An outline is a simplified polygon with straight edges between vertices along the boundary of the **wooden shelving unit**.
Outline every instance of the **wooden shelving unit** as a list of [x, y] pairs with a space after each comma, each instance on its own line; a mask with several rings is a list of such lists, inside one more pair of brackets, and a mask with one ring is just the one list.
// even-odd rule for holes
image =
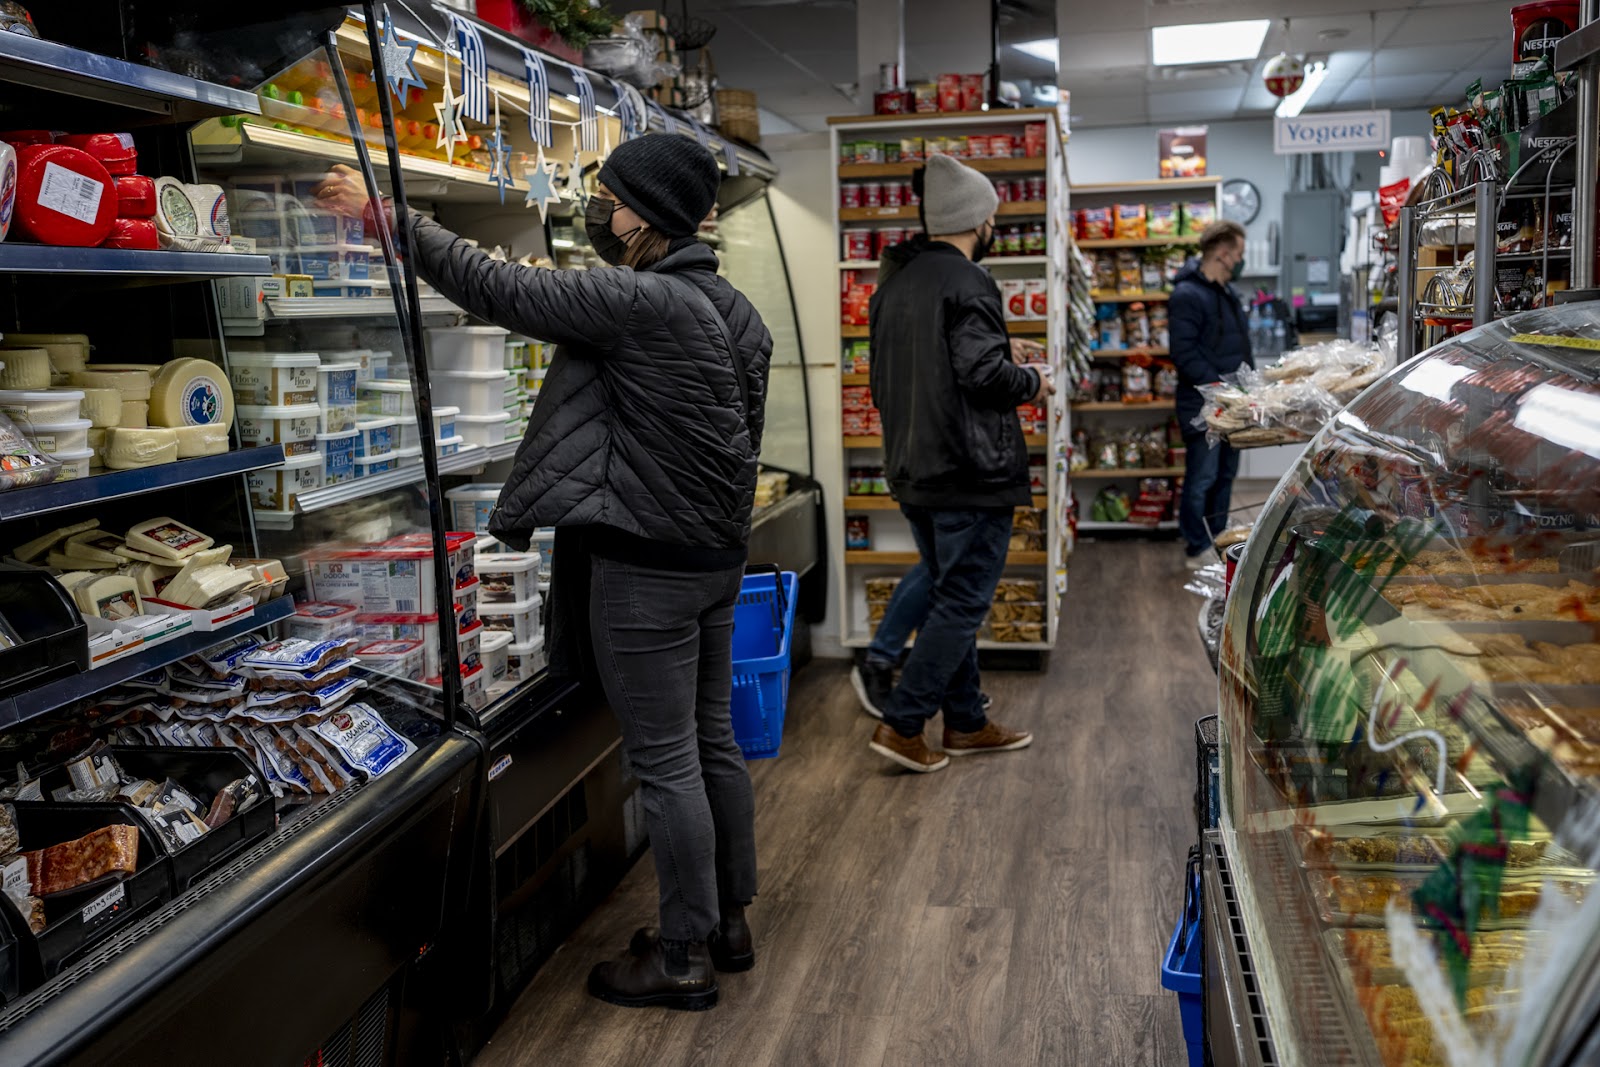
[[[1050, 314], [1044, 319], [1007, 322], [1009, 336], [1038, 339], [1045, 344], [1050, 363], [1059, 371], [1067, 339], [1068, 190], [1064, 152], [1054, 108], [957, 115], [852, 116], [829, 120], [835, 159], [841, 143], [874, 140], [892, 143], [908, 138], [1008, 132], [1020, 136], [1026, 123], [1047, 123], [1045, 156], [960, 160], [969, 167], [997, 178], [1045, 177], [1046, 199], [1002, 202], [995, 213], [1000, 221], [1039, 219], [1047, 226], [1046, 255], [992, 256], [983, 263], [998, 279], [1045, 278], [1050, 290]], [[918, 561], [910, 531], [892, 498], [885, 496], [850, 496], [845, 499], [845, 512], [871, 516], [874, 551], [844, 551], [839, 572], [840, 641], [849, 648], [868, 644], [860, 568], [870, 567], [870, 575], [891, 574]], [[1068, 544], [1060, 517], [1067, 487], [1055, 456], [1064, 455], [1067, 411], [1064, 395], [1051, 401], [1053, 433], [1024, 435], [1035, 464], [1042, 458], [1050, 471], [1046, 492], [1034, 495], [1033, 505], [1047, 513], [1046, 551], [1010, 553], [1008, 564], [1018, 576], [1039, 577], [1050, 591], [1049, 640], [1031, 648], [1044, 651], [1054, 643]], [[921, 220], [917, 206], [836, 208], [836, 239], [843, 254], [843, 230], [882, 226], [918, 230]], [[840, 204], [840, 184], [910, 177], [924, 163], [918, 162], [839, 164], [834, 171], [834, 204]], [[871, 452], [882, 448], [881, 437], [842, 435], [844, 471], [882, 461]], [[854, 272], [862, 281], [875, 282], [879, 261], [839, 261], [835, 270]], [[870, 336], [866, 326], [844, 324], [839, 331], [840, 349]], [[840, 372], [840, 387], [868, 386], [868, 374]]]
[[1077, 241], [1078, 246], [1086, 251], [1095, 250], [1130, 248], [1149, 248], [1190, 245], [1198, 246], [1198, 235], [1153, 238], [1091, 239], [1081, 239]]
[[1169, 299], [1170, 293], [1160, 290], [1140, 291], [1101, 290], [1091, 290], [1091, 299], [1099, 303], [1163, 302]]
[[1080, 402], [1070, 404], [1071, 410], [1082, 412], [1127, 412], [1142, 413], [1175, 411], [1175, 401], [1162, 400], [1145, 403], [1105, 402]]
[[1153, 357], [1164, 357], [1169, 355], [1169, 349], [1157, 347], [1136, 347], [1134, 348], [1094, 350], [1091, 354], [1093, 359], [1120, 359], [1138, 355]]
[[1179, 467], [1163, 467], [1159, 468], [1142, 468], [1092, 469], [1073, 472], [1074, 478], [1097, 479], [1179, 477], [1184, 476], [1185, 470]]

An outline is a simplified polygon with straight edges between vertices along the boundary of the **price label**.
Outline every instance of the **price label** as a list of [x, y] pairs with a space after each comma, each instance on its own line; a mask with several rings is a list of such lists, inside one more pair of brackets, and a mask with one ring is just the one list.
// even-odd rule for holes
[[82, 909], [82, 921], [86, 924], [109, 910], [113, 910], [125, 897], [125, 886], [120, 882], [92, 901]]

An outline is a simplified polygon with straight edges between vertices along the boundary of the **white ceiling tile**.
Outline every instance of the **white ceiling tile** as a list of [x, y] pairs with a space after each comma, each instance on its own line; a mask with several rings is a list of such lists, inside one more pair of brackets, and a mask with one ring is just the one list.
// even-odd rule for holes
[[1103, 33], [1081, 32], [1073, 29], [1061, 34], [1060, 67], [1065, 72], [1080, 68], [1088, 70], [1136, 65], [1143, 66], [1149, 61], [1149, 31], [1142, 30]]

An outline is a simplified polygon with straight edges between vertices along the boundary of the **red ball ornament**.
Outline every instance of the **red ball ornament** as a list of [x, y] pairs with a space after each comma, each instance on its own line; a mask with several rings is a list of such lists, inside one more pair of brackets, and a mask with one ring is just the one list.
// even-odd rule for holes
[[1291, 95], [1303, 85], [1305, 78], [1305, 65], [1303, 59], [1285, 53], [1281, 53], [1267, 62], [1263, 75], [1265, 86], [1274, 96], [1282, 98]]

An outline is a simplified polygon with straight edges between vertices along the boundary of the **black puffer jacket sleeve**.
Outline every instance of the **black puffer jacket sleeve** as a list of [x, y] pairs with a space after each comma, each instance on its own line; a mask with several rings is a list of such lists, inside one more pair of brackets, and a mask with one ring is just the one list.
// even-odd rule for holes
[[948, 335], [950, 355], [957, 385], [975, 405], [1000, 409], [1014, 408], [1031, 400], [1039, 392], [1039, 372], [1016, 366], [1011, 360], [1009, 341], [998, 293], [973, 291], [962, 294], [951, 317]]
[[559, 271], [532, 268], [496, 260], [430, 219], [409, 214], [416, 266], [420, 274], [450, 300], [472, 314], [538, 340], [571, 346], [573, 351], [587, 355], [606, 355], [625, 332], [637, 293], [637, 275], [630, 269]]

